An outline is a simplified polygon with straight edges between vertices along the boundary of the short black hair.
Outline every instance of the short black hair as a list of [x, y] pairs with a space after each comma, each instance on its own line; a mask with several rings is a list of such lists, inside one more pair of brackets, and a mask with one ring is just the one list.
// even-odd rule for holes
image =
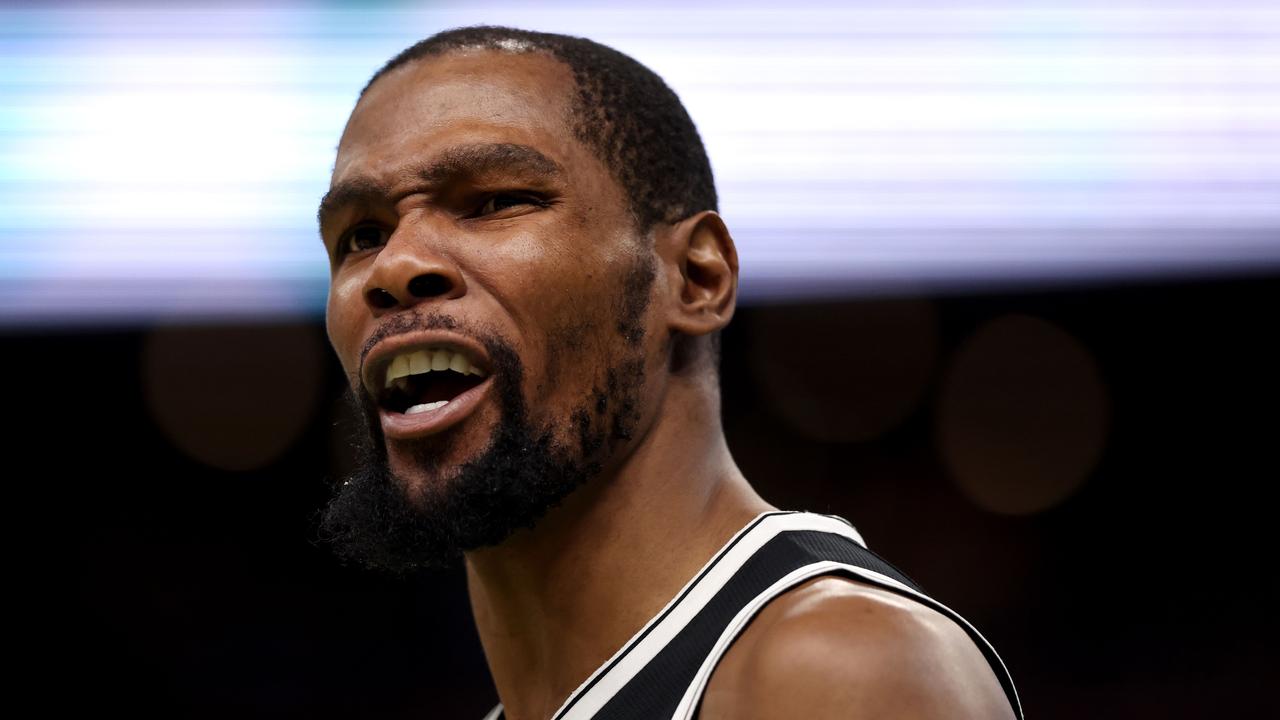
[[576, 95], [570, 111], [575, 135], [597, 154], [626, 193], [639, 231], [646, 234], [657, 222], [673, 223], [703, 210], [718, 210], [718, 200], [709, 159], [695, 126], [680, 100], [657, 74], [626, 54], [585, 38], [498, 26], [473, 26], [445, 30], [421, 41], [399, 53], [374, 74], [361, 92], [361, 98], [382, 75], [412, 61], [457, 50], [480, 49], [508, 52], [543, 52], [568, 66], [576, 83]]

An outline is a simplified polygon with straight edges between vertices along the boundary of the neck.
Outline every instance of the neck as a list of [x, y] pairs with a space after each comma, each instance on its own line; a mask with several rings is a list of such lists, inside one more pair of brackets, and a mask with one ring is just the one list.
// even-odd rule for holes
[[508, 720], [539, 720], [550, 717], [570, 694], [650, 620], [732, 536], [758, 514], [773, 509], [753, 491], [731, 459], [719, 421], [718, 397], [686, 387], [687, 393], [673, 393], [678, 412], [666, 406], [617, 470], [595, 478], [542, 518], [534, 529], [519, 531], [500, 546], [468, 552], [466, 562], [470, 598], [482, 644]]

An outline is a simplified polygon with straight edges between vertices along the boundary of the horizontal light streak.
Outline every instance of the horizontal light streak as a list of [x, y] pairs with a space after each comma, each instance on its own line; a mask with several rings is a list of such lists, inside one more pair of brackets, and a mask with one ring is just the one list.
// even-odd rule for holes
[[71, 5], [0, 9], [0, 322], [71, 314], [100, 294], [90, 316], [179, 308], [198, 312], [316, 310], [329, 270], [314, 225], [315, 206], [326, 187], [338, 138], [358, 91], [381, 62], [421, 37], [449, 26], [493, 22], [587, 35], [632, 54], [661, 73], [685, 101], [711, 153], [725, 216], [742, 252], [744, 295], [750, 299], [916, 287], [932, 288], [1280, 267], [1280, 8], [1265, 2], [1088, 2], [1033, 5], [1007, 0], [977, 4], [884, 2], [698, 5], [660, 1], [633, 5], [447, 3], [349, 6], [297, 3], [272, 6]]

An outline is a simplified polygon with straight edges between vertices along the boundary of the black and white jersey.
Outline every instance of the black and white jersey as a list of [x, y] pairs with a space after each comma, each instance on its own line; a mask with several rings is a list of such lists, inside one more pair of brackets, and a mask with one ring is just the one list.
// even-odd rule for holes
[[[693, 720], [713, 669], [740, 633], [768, 602], [804, 581], [823, 575], [841, 575], [897, 593], [943, 613], [966, 631], [985, 656], [1003, 688], [1018, 720], [1022, 720], [1022, 711], [1012, 679], [993, 647], [960, 615], [923, 593], [912, 580], [867, 549], [858, 531], [844, 518], [805, 512], [771, 512], [760, 515], [736, 534], [654, 618], [567, 698], [552, 720]], [[498, 705], [483, 720], [503, 720], [502, 705]]]

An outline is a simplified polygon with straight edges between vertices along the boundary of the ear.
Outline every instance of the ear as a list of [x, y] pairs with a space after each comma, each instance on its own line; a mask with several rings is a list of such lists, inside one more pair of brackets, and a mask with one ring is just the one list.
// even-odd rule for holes
[[693, 336], [709, 334], [727, 325], [732, 317], [736, 306], [739, 267], [735, 244], [722, 218], [715, 211], [703, 211], [673, 225], [659, 238], [659, 254], [667, 272], [669, 299], [668, 325], [674, 331]]

